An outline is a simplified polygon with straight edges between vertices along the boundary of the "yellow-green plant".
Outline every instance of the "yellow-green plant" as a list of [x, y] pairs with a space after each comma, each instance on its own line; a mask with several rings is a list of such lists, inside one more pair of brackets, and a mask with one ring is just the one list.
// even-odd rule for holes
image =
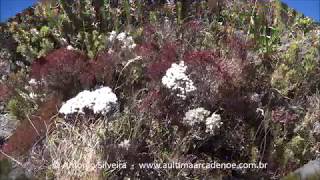
[[32, 104], [25, 99], [21, 96], [17, 96], [13, 98], [8, 102], [7, 107], [10, 113], [19, 120], [24, 120], [27, 116], [32, 110]]
[[91, 32], [82, 32], [78, 34], [78, 40], [84, 42], [85, 46], [86, 47], [84, 47], [87, 53], [87, 54], [90, 58], [94, 58], [97, 53], [106, 47], [106, 35], [95, 30]]
[[14, 21], [9, 23], [9, 30], [13, 35], [13, 36], [18, 43], [17, 52], [24, 56], [28, 62], [32, 62], [33, 60], [42, 56], [46, 54], [52, 50], [57, 47], [61, 47], [66, 45], [66, 40], [63, 36], [63, 22], [67, 20], [65, 15], [62, 13], [58, 13], [52, 9], [51, 5], [44, 4], [40, 4], [35, 7], [34, 11], [35, 15], [34, 17], [30, 16], [26, 16], [22, 18], [22, 23], [18, 23]]
[[292, 42], [286, 52], [283, 55], [272, 76], [271, 82], [272, 86], [280, 90], [285, 96], [289, 92], [294, 90], [301, 85], [301, 83], [307, 80], [317, 67], [319, 58], [317, 47], [310, 46], [308, 50], [300, 48], [298, 42]]
[[9, 23], [10, 31], [18, 43], [17, 52], [21, 54], [30, 62], [31, 62], [35, 59], [45, 55], [52, 50], [58, 48], [70, 45], [75, 48], [82, 50], [88, 54], [92, 58], [101, 50], [105, 47], [107, 33], [113, 30], [120, 30], [119, 26], [124, 26], [121, 12], [119, 15], [119, 10], [123, 7], [127, 21], [125, 24], [130, 24], [131, 18], [131, 4], [129, 1], [125, 1], [121, 4], [121, 7], [111, 7], [111, 1], [105, 0], [100, 3], [98, 1], [90, 0], [79, 0], [75, 1], [57, 0], [50, 3], [40, 3], [35, 6], [34, 16], [29, 16], [23, 17], [22, 23], [13, 22]]

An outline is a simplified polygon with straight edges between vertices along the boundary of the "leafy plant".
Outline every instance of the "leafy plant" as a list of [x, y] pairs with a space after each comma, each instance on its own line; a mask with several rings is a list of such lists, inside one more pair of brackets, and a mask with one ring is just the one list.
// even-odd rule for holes
[[[317, 51], [312, 47], [307, 50], [300, 49], [296, 41], [290, 44], [290, 45], [287, 51], [283, 56], [283, 61], [279, 63], [272, 76], [271, 82], [273, 86], [279, 89], [283, 94], [287, 94], [293, 91], [309, 78], [311, 74], [313, 74], [318, 63], [316, 59], [320, 56]], [[296, 63], [300, 62], [300, 64]]]

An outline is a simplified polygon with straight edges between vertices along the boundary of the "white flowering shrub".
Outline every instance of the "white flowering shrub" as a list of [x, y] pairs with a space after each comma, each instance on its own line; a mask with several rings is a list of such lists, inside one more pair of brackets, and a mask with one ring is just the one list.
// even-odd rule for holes
[[96, 114], [101, 114], [105, 115], [106, 114], [117, 104], [117, 96], [112, 92], [111, 88], [107, 87], [103, 87], [96, 90], [92, 91], [90, 91], [86, 90], [81, 92], [76, 96], [73, 98], [69, 100], [60, 108], [59, 113], [66, 115], [77, 113], [82, 114], [84, 114], [84, 109], [86, 108], [91, 110]]
[[112, 31], [109, 36], [108, 40], [111, 42], [114, 42], [116, 40], [121, 44], [121, 48], [124, 49], [133, 49], [137, 46], [136, 45], [134, 41], [132, 36], [128, 35], [128, 33], [124, 32], [122, 32], [118, 34], [114, 31]]
[[184, 122], [186, 124], [192, 127], [197, 125], [203, 123], [205, 124], [206, 128], [205, 132], [210, 134], [214, 134], [217, 129], [220, 129], [221, 125], [223, 124], [221, 120], [221, 116], [219, 114], [213, 113], [211, 115], [211, 112], [207, 110], [202, 107], [198, 108], [192, 109], [185, 113]]
[[126, 139], [122, 141], [117, 145], [120, 147], [128, 150], [130, 146], [130, 140]]
[[69, 45], [65, 48], [67, 48], [67, 50], [76, 50], [76, 48], [72, 47], [74, 46]]
[[36, 80], [37, 79], [31, 78], [28, 83], [31, 85], [36, 85], [40, 83]]
[[207, 110], [202, 107], [194, 109], [192, 109], [186, 112], [185, 115], [184, 122], [189, 125], [192, 126], [193, 126], [197, 123], [204, 121], [206, 117], [208, 117], [210, 115], [210, 111]]
[[179, 64], [173, 63], [169, 69], [167, 70], [165, 75], [162, 79], [162, 84], [173, 91], [177, 91], [179, 93], [175, 94], [183, 99], [185, 99], [187, 95], [187, 94], [196, 90], [196, 87], [195, 87], [193, 82], [188, 76], [186, 73], [187, 67], [184, 63], [184, 61], [181, 61]]
[[206, 126], [206, 132], [212, 134], [214, 134], [217, 129], [220, 129], [221, 125], [222, 127], [223, 122], [221, 120], [221, 116], [219, 114], [213, 113], [212, 114], [210, 117], [206, 118], [205, 122]]

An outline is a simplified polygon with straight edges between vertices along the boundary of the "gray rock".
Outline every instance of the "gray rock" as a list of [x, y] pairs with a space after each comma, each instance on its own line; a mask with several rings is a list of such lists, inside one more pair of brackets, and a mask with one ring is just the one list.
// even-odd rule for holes
[[310, 161], [309, 162], [286, 177], [282, 179], [286, 180], [304, 180], [319, 179], [320, 177], [320, 160], [318, 159]]
[[13, 168], [10, 172], [8, 176], [8, 180], [18, 180], [25, 179], [25, 180], [29, 179], [26, 175], [24, 169], [22, 167], [16, 166], [17, 167], [13, 167]]
[[0, 114], [0, 137], [2, 137], [6, 138], [12, 135], [18, 124], [18, 120], [17, 120], [12, 116], [9, 114]]
[[313, 136], [320, 137], [320, 122], [316, 121], [313, 125], [313, 128], [312, 133], [315, 135]]

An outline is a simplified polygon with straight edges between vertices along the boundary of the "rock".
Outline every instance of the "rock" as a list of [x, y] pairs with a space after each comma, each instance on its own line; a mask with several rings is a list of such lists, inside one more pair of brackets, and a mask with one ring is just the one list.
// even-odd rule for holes
[[0, 160], [0, 180], [25, 180], [32, 179], [30, 175], [30, 177], [27, 177], [24, 170], [25, 169], [20, 166], [12, 163], [11, 164], [10, 160], [6, 159], [4, 160]]
[[300, 168], [296, 170], [295, 171], [284, 178], [282, 179], [287, 180], [303, 180], [316, 179], [320, 179], [320, 161], [319, 159], [315, 159], [317, 160], [310, 161], [306, 164]]
[[316, 121], [313, 125], [312, 133], [313, 133], [314, 138], [317, 138], [315, 139], [320, 140], [320, 122]]
[[[2, 60], [2, 58], [0, 57], [0, 81], [6, 80], [10, 72], [10, 65], [8, 60], [4, 61], [6, 60]], [[2, 56], [4, 52], [2, 52], [3, 50], [0, 53], [2, 53], [1, 55], [0, 55], [1, 57]]]
[[19, 166], [17, 166], [13, 167], [13, 168], [8, 175], [8, 179], [11, 180], [28, 180], [29, 178], [27, 177], [23, 168]]
[[17, 120], [12, 116], [9, 114], [0, 114], [0, 137], [2, 137], [6, 138], [12, 135], [18, 124], [18, 120]]

